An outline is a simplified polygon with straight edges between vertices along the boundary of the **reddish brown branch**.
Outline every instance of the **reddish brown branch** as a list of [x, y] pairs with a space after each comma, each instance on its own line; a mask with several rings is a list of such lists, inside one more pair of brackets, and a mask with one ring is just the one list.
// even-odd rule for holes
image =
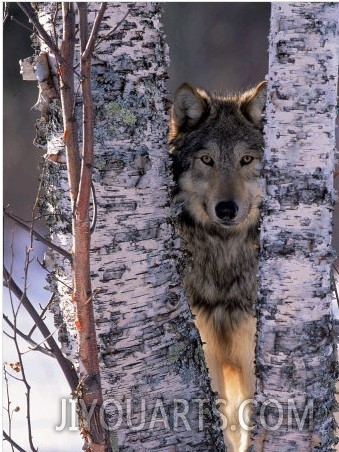
[[[93, 104], [91, 88], [91, 73], [90, 75], [92, 49], [94, 45], [91, 40], [95, 41], [101, 20], [105, 9], [105, 5], [101, 6], [94, 23], [90, 39], [88, 39], [88, 20], [87, 3], [78, 3], [79, 17], [81, 58], [80, 63], [81, 83], [83, 99], [83, 134], [81, 169], [80, 181], [74, 217], [73, 241], [74, 255], [73, 265], [74, 287], [74, 295], [76, 306], [76, 325], [78, 330], [79, 346], [79, 358], [82, 364], [83, 374], [79, 376], [86, 382], [82, 389], [84, 402], [87, 408], [95, 406], [92, 416], [87, 427], [90, 434], [89, 438], [91, 451], [96, 452], [109, 450], [108, 435], [101, 421], [100, 414], [103, 401], [100, 379], [100, 374], [93, 309], [90, 270], [90, 224], [89, 211], [91, 190], [94, 147], [94, 127]], [[86, 55], [86, 48], [90, 50]]]
[[[32, 20], [40, 36], [57, 56], [59, 64], [60, 88], [63, 119], [65, 147], [72, 215], [73, 256], [72, 267], [73, 272], [74, 298], [76, 308], [75, 317], [76, 326], [78, 331], [79, 355], [81, 374], [83, 400], [87, 408], [96, 408], [88, 411], [93, 413], [87, 427], [89, 432], [90, 448], [93, 452], [102, 452], [110, 450], [108, 437], [100, 417], [103, 401], [101, 389], [98, 356], [92, 298], [90, 271], [90, 226], [89, 211], [92, 180], [93, 155], [94, 151], [94, 128], [93, 105], [90, 81], [91, 58], [98, 32], [106, 7], [105, 2], [101, 5], [94, 21], [91, 32], [88, 38], [88, 18], [87, 3], [79, 3], [79, 29], [81, 53], [80, 63], [83, 104], [83, 129], [82, 160], [80, 156], [78, 138], [78, 128], [75, 112], [76, 96], [74, 86], [75, 20], [74, 3], [70, 2], [62, 2], [63, 36], [60, 52], [48, 35], [44, 40], [45, 32], [37, 21], [35, 11], [23, 4], [19, 4]], [[36, 310], [29, 304], [25, 293], [19, 294], [21, 303], [30, 311], [34, 310], [36, 319], [39, 323], [39, 330], [44, 325], [42, 321], [36, 317]], [[6, 277], [12, 289], [20, 290], [11, 279], [7, 271]], [[50, 348], [54, 352], [49, 340], [54, 338], [47, 337], [46, 330], [44, 336]]]
[[84, 50], [82, 50], [82, 57], [83, 61], [90, 60], [94, 49], [95, 43], [96, 42], [99, 30], [104, 14], [105, 11], [107, 7], [107, 3], [103, 2], [101, 5], [99, 10], [94, 21], [90, 35], [90, 36], [86, 44], [86, 46]]
[[75, 104], [74, 81], [74, 75], [73, 68], [75, 44], [75, 21], [74, 4], [70, 2], [62, 2], [63, 18], [63, 38], [61, 46], [61, 54], [62, 60], [60, 64], [60, 77], [61, 99], [63, 116], [64, 134], [63, 138], [65, 143], [69, 185], [72, 208], [73, 213], [78, 193], [80, 174], [80, 160], [78, 140], [78, 131], [74, 108]]

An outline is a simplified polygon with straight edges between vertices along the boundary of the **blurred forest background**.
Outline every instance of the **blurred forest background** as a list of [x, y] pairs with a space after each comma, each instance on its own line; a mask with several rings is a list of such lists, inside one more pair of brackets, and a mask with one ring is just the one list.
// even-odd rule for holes
[[[268, 64], [268, 44], [270, 3], [241, 2], [233, 3], [188, 3], [163, 3], [163, 20], [169, 46], [171, 63], [169, 70], [168, 88], [172, 97], [178, 85], [184, 82], [210, 90], [224, 93], [240, 91], [253, 86], [265, 78]], [[4, 189], [3, 202], [17, 215], [25, 219], [31, 219], [31, 207], [34, 202], [38, 187], [39, 163], [42, 159], [43, 151], [34, 147], [33, 142], [35, 135], [35, 121], [39, 114], [31, 108], [37, 102], [38, 92], [36, 82], [22, 81], [19, 71], [19, 60], [32, 55], [29, 30], [8, 18], [4, 26], [3, 71], [3, 102], [4, 134], [3, 149]], [[27, 357], [29, 376], [32, 385], [39, 384], [38, 394], [33, 392], [33, 397], [39, 397], [33, 407], [33, 416], [39, 421], [33, 422], [33, 431], [39, 449], [47, 452], [69, 450], [78, 448], [79, 434], [74, 432], [72, 441], [66, 435], [64, 444], [59, 433], [55, 433], [53, 426], [58, 425], [59, 414], [52, 419], [54, 409], [60, 414], [60, 407], [53, 405], [56, 398], [68, 395], [68, 388], [56, 366], [51, 366], [51, 359], [39, 355], [33, 361], [31, 356]], [[28, 243], [28, 235], [14, 227], [13, 223], [6, 221], [4, 231], [4, 243], [5, 261], [9, 262], [11, 253], [9, 243], [13, 241], [15, 256], [14, 275], [22, 278], [24, 248]], [[36, 304], [46, 302], [50, 294], [44, 290], [44, 275], [38, 264], [34, 263], [31, 272], [31, 296]], [[9, 3], [9, 14], [31, 28], [15, 3]], [[42, 259], [44, 248], [36, 241], [34, 252]], [[8, 349], [9, 345], [5, 349], [5, 360], [14, 359], [14, 354]], [[335, 244], [339, 250], [338, 220], [336, 221]], [[25, 421], [18, 418], [17, 427]], [[50, 444], [54, 434], [57, 441]], [[43, 405], [47, 405], [45, 412]]]

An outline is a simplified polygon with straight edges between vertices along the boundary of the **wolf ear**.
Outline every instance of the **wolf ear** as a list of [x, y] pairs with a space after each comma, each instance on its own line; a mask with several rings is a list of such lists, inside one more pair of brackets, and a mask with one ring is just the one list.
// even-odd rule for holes
[[188, 84], [184, 82], [178, 89], [175, 95], [171, 116], [170, 134], [173, 138], [179, 132], [194, 128], [198, 123], [202, 117], [207, 107], [207, 95], [204, 91], [193, 88]]
[[262, 124], [262, 117], [266, 103], [267, 93], [267, 81], [262, 81], [264, 82], [259, 83], [256, 87], [251, 90], [244, 93], [240, 98], [240, 109], [243, 115], [257, 127], [260, 128]]

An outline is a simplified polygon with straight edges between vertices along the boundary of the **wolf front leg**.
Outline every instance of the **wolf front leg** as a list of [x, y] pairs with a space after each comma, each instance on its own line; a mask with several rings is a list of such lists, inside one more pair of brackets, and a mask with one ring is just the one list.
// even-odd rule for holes
[[250, 428], [251, 408], [255, 385], [254, 362], [255, 330], [256, 328], [255, 317], [249, 314], [244, 317], [233, 330], [224, 350], [224, 361], [222, 369], [223, 378], [222, 387], [218, 390], [225, 395], [226, 404], [224, 408], [227, 420], [227, 425], [224, 434], [225, 440], [231, 443], [234, 452], [245, 452], [249, 446], [250, 438]]
[[251, 404], [254, 392], [255, 381], [254, 368], [255, 320], [254, 316], [250, 314], [244, 315], [234, 327], [224, 335], [217, 334], [215, 328], [211, 327], [210, 321], [198, 314], [195, 319], [203, 342], [205, 357], [211, 380], [213, 390], [219, 393], [219, 410], [221, 414], [223, 431], [226, 447], [234, 452], [245, 452], [249, 446], [250, 430]]

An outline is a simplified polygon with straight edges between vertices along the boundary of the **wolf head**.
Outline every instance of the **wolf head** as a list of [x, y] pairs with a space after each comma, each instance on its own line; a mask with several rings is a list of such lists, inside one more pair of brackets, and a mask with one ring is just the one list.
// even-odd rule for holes
[[169, 134], [170, 151], [172, 155], [174, 177], [177, 185], [174, 201], [183, 204], [183, 210], [195, 223], [229, 230], [250, 227], [258, 222], [261, 197], [260, 169], [264, 143], [262, 135], [262, 116], [266, 101], [266, 83], [262, 82], [253, 89], [235, 97], [225, 97], [212, 95], [203, 90], [194, 88], [187, 84], [183, 84], [176, 93], [172, 110]]

